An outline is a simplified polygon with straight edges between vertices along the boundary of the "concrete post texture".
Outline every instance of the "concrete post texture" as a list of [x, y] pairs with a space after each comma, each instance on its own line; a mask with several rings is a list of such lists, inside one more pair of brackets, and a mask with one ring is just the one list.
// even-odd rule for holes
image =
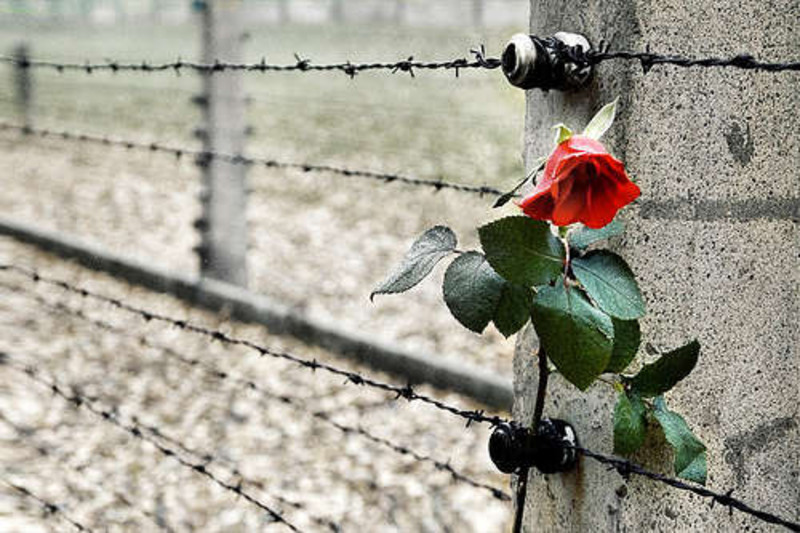
[[[648, 305], [648, 316], [642, 321], [643, 341], [660, 348], [676, 347], [697, 337], [703, 348], [694, 372], [667, 395], [669, 405], [684, 416], [697, 436], [708, 446], [709, 487], [722, 492], [733, 489], [735, 497], [791, 520], [800, 521], [800, 207], [800, 136], [797, 129], [800, 105], [800, 73], [770, 74], [735, 69], [656, 66], [645, 76], [637, 62], [608, 61], [598, 66], [591, 87], [573, 94], [528, 90], [525, 153], [528, 162], [550, 150], [555, 122], [581, 129], [599, 107], [619, 96], [618, 119], [604, 141], [642, 188], [642, 198], [622, 212], [628, 230], [610, 244], [633, 268]], [[729, 2], [715, 0], [531, 0], [531, 34], [548, 36], [560, 31], [583, 33], [594, 45], [608, 40], [614, 49], [645, 50], [694, 56], [727, 56], [746, 52], [766, 61], [800, 57], [800, 4], [795, 0]], [[544, 476], [532, 470], [525, 507], [524, 531], [569, 531], [771, 531], [777, 528], [701, 499], [642, 478], [627, 479], [588, 459], [582, 459], [577, 471]], [[582, 393], [555, 374], [551, 379], [544, 415], [572, 422], [584, 447], [603, 453], [612, 453], [614, 392], [601, 382]], [[534, 333], [530, 327], [520, 337], [515, 356], [515, 419], [530, 424], [537, 381]], [[672, 451], [657, 434], [632, 459], [652, 470], [672, 474]], [[637, 362], [655, 358], [642, 348]]]

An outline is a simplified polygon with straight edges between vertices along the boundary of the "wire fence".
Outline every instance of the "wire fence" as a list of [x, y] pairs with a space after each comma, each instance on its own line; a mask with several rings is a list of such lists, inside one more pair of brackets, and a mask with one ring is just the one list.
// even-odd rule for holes
[[[221, 61], [203, 63], [181, 60], [163, 63], [150, 63], [146, 61], [135, 63], [108, 60], [104, 62], [63, 62], [23, 58], [0, 54], [0, 62], [23, 68], [44, 68], [60, 72], [75, 71], [89, 74], [105, 71], [113, 73], [126, 72], [152, 73], [171, 72], [180, 75], [184, 70], [208, 74], [239, 71], [260, 73], [275, 72], [340, 72], [352, 78], [364, 71], [404, 72], [414, 76], [415, 70], [453, 70], [457, 78], [461, 70], [468, 69], [494, 70], [502, 66], [501, 59], [486, 56], [484, 46], [469, 50], [475, 59], [460, 58], [436, 62], [415, 61], [412, 55], [402, 61], [358, 63], [348, 61], [336, 63], [317, 64], [296, 54], [296, 62], [289, 64], [268, 63], [265, 58], [256, 63], [233, 63]], [[587, 51], [580, 47], [560, 46], [560, 58], [582, 65], [595, 65], [612, 60], [638, 61], [646, 74], [656, 65], [670, 65], [685, 68], [701, 67], [706, 68], [732, 68], [777, 73], [789, 71], [800, 71], [800, 61], [765, 61], [756, 59], [752, 54], [744, 53], [726, 57], [691, 57], [682, 55], [650, 52], [649, 45], [645, 51], [612, 50], [606, 42], [598, 47]]]
[[35, 501], [43, 510], [48, 515], [56, 516], [72, 526], [76, 531], [90, 533], [92, 530], [69, 516], [65, 510], [60, 506], [38, 495], [27, 488], [11, 481], [7, 479], [3, 478], [0, 482], [9, 488], [31, 500]]
[[59, 72], [76, 71], [88, 74], [105, 71], [113, 73], [130, 72], [149, 73], [172, 72], [179, 75], [186, 70], [206, 74], [233, 72], [251, 72], [256, 73], [279, 72], [339, 72], [353, 78], [360, 73], [367, 71], [387, 71], [391, 73], [403, 72], [415, 77], [415, 70], [442, 70], [453, 71], [457, 78], [462, 70], [470, 69], [487, 70], [498, 69], [502, 62], [496, 58], [487, 58], [482, 47], [470, 51], [476, 58], [471, 61], [464, 57], [443, 61], [415, 61], [413, 55], [404, 60], [392, 62], [379, 62], [357, 63], [349, 61], [336, 63], [318, 64], [296, 55], [296, 62], [291, 64], [278, 64], [268, 63], [265, 58], [256, 63], [234, 63], [219, 61], [204, 63], [181, 60], [163, 63], [107, 61], [101, 63], [83, 62], [62, 62], [32, 59], [21, 59], [15, 56], [0, 55], [0, 62], [14, 65], [23, 68], [40, 68], [51, 69]]
[[[286, 360], [312, 370], [321, 369], [334, 375], [345, 377], [345, 382], [361, 385], [396, 394], [394, 399], [418, 400], [450, 414], [467, 420], [468, 425], [474, 422], [488, 423], [493, 426], [509, 421], [498, 416], [486, 416], [483, 411], [467, 411], [416, 392], [410, 385], [403, 387], [375, 380], [364, 375], [284, 352], [277, 352], [249, 341], [231, 336], [221, 331], [202, 327], [128, 304], [119, 299], [100, 294], [59, 279], [45, 277], [32, 269], [11, 264], [0, 264], [0, 270], [19, 274], [35, 283], [42, 283], [60, 288], [78, 296], [105, 303], [138, 316], [147, 321], [157, 321], [228, 344], [245, 347], [255, 351], [260, 355], [267, 355]], [[765, 510], [756, 508], [731, 495], [733, 490], [718, 492], [652, 471], [628, 460], [603, 454], [578, 446], [568, 446], [583, 456], [608, 466], [626, 478], [632, 475], [643, 477], [683, 492], [689, 492], [721, 506], [747, 514], [767, 523], [783, 526], [792, 531], [800, 531], [800, 524]], [[95, 407], [95, 414], [121, 427], [138, 438], [151, 441], [164, 455], [178, 457], [173, 449], [165, 447], [136, 424], [128, 426], [118, 421], [116, 413]], [[41, 378], [39, 371], [32, 367], [18, 365], [18, 369], [52, 389], [54, 393], [79, 406], [87, 406], [86, 399], [59, 386], [54, 382]], [[216, 483], [235, 492], [242, 492], [241, 484], [234, 485], [217, 478], [206, 469], [206, 464], [178, 458], [181, 463], [204, 475]], [[274, 512], [271, 508], [253, 498], [252, 502], [267, 513]], [[233, 379], [226, 372], [215, 369], [220, 379]], [[391, 447], [397, 446], [377, 438], [372, 440]], [[430, 458], [420, 455], [415, 459], [426, 462]], [[398, 452], [405, 453], [406, 449], [400, 446]], [[354, 430], [342, 430], [348, 434]], [[505, 499], [498, 493], [495, 497]], [[271, 514], [278, 522], [283, 522]]]
[[[20, 427], [8, 419], [4, 413], [0, 412], [0, 421], [10, 428], [16, 436], [15, 440], [21, 445], [30, 448], [40, 456], [54, 458], [61, 468], [62, 472], [66, 473], [68, 469], [63, 466], [66, 461], [65, 453], [58, 454], [51, 449], [56, 447], [51, 443], [34, 438], [33, 434], [38, 428]], [[176, 531], [157, 516], [154, 512], [140, 507], [125, 494], [118, 490], [110, 490], [99, 484], [92, 488], [99, 494], [103, 494], [116, 503], [120, 503], [145, 519], [148, 523], [157, 528], [172, 533]], [[80, 473], [84, 469], [82, 464], [81, 467], [72, 469]]]
[[[256, 507], [274, 522], [294, 531], [301, 531], [278, 507], [254, 495], [247, 486], [265, 489], [264, 483], [244, 478], [236, 464], [225, 466], [229, 461], [189, 446], [156, 425], [143, 423], [137, 415], [120, 416], [121, 408], [84, 394], [76, 384], [65, 384], [14, 354], [0, 354], [0, 362], [28, 377], [78, 409], [86, 410], [101, 420], [154, 447], [156, 451]], [[325, 362], [273, 348], [211, 328], [137, 306], [120, 297], [109, 296], [57, 278], [42, 275], [34, 269], [9, 263], [0, 265], [0, 271], [17, 274], [36, 284], [45, 284], [89, 300], [129, 313], [147, 322], [158, 322], [226, 345], [246, 348], [257, 355], [287, 362], [298, 367], [344, 379], [344, 383], [391, 394], [391, 401], [420, 402], [471, 424], [480, 423], [493, 427], [510, 421], [482, 410], [468, 410], [419, 392], [412, 384], [398, 385]], [[182, 73], [187, 71], [208, 74], [232, 72], [265, 73], [275, 72], [338, 73], [353, 77], [370, 70], [415, 75], [416, 71], [450, 71], [458, 77], [462, 70], [493, 70], [502, 66], [502, 60], [486, 56], [483, 46], [472, 50], [473, 59], [459, 58], [442, 61], [419, 61], [411, 57], [401, 61], [355, 63], [350, 61], [319, 64], [297, 55], [295, 63], [279, 64], [266, 62], [248, 63], [175, 61], [162, 63], [109, 61], [101, 62], [67, 62], [0, 56], [0, 62], [24, 69], [49, 69], [58, 72], [100, 73]], [[496, 188], [320, 164], [291, 162], [131, 140], [0, 122], [0, 130], [140, 151], [170, 154], [176, 158], [193, 157], [201, 167], [215, 161], [272, 168], [328, 173], [383, 182], [480, 195], [508, 196]], [[308, 415], [348, 436], [354, 436], [450, 475], [453, 481], [490, 493], [496, 500], [511, 501], [509, 493], [473, 478], [445, 462], [357, 426], [343, 424], [330, 412], [315, 410], [298, 397], [272, 392], [253, 381], [154, 341], [145, 334], [135, 337], [143, 344], [184, 365], [201, 368], [207, 376], [243, 390], [253, 391], [268, 401], [280, 402]], [[613, 50], [605, 43], [589, 51], [563, 45], [556, 48], [562, 59], [579, 65], [596, 65], [611, 60], [637, 61], [646, 73], [659, 64], [685, 68], [727, 68], [774, 73], [800, 71], [800, 61], [762, 61], [747, 53], [726, 57], [695, 57], [651, 52], [649, 46], [643, 51]], [[733, 496], [733, 490], [719, 492], [652, 471], [630, 461], [577, 446], [569, 446], [579, 454], [608, 467], [624, 477], [638, 476], [682, 492], [687, 492], [770, 524], [782, 526], [792, 531], [800, 531], [800, 524], [763, 509], [756, 508]], [[60, 303], [55, 304], [31, 292], [33, 300], [55, 312], [63, 312], [116, 335], [132, 335], [124, 329]], [[92, 531], [67, 515], [61, 507], [8, 480], [2, 480], [7, 487], [38, 503], [49, 515], [57, 516], [79, 531]], [[310, 515], [305, 504], [272, 494], [267, 498], [293, 511], [306, 513], [306, 518], [327, 529], [338, 532], [342, 527], [332, 519]]]
[[448, 190], [480, 196], [500, 196], [504, 194], [501, 190], [485, 185], [476, 185], [464, 184], [437, 179], [425, 179], [390, 173], [386, 173], [321, 164], [288, 162], [265, 158], [252, 157], [239, 154], [232, 154], [173, 146], [157, 142], [146, 142], [103, 136], [94, 135], [71, 131], [31, 127], [0, 121], [0, 130], [14, 131], [24, 135], [34, 135], [44, 138], [55, 138], [83, 143], [110, 146], [116, 146], [131, 150], [169, 154], [177, 158], [192, 157], [201, 165], [206, 165], [214, 161], [223, 161], [235, 164], [261, 166], [272, 169], [286, 169], [297, 170], [307, 173], [327, 173], [385, 183], [400, 183], [406, 185], [431, 189], [435, 191]]
[[[242, 389], [252, 391], [268, 400], [275, 401], [288, 405], [298, 411], [303, 412], [346, 435], [355, 435], [403, 456], [409, 457], [416, 461], [431, 464], [438, 470], [447, 472], [455, 482], [460, 482], [487, 491], [495, 498], [501, 501], [511, 501], [511, 496], [507, 492], [472, 478], [453, 467], [449, 462], [444, 462], [383, 437], [378, 436], [359, 426], [352, 426], [339, 422], [332, 417], [330, 412], [312, 410], [299, 398], [269, 391], [252, 380], [243, 378], [199, 358], [186, 355], [160, 343], [155, 342], [145, 336], [132, 336], [126, 329], [114, 325], [109, 322], [90, 317], [80, 309], [75, 309], [59, 302], [53, 303], [35, 293], [29, 293], [28, 296], [40, 305], [54, 312], [63, 313], [81, 320], [101, 330], [125, 337], [132, 337], [138, 344], [158, 350], [161, 354], [190, 368], [201, 368], [206, 376]], [[13, 292], [26, 292], [20, 288], [0, 282], [0, 287]], [[163, 437], [158, 428], [148, 427], [149, 430]]]
[[265, 513], [274, 521], [284, 525], [292, 531], [299, 532], [298, 528], [281, 514], [277, 509], [259, 499], [244, 488], [240, 479], [235, 483], [224, 480], [211, 471], [206, 463], [202, 461], [194, 461], [175, 449], [164, 444], [135, 422], [124, 423], [115, 411], [101, 406], [93, 400], [47, 377], [35, 366], [22, 364], [17, 357], [5, 354], [7, 365], [41, 385], [77, 408], [83, 408], [104, 421], [117, 427], [137, 439], [151, 444], [160, 453], [168, 458], [172, 458], [185, 467], [208, 479], [225, 490], [239, 496]]

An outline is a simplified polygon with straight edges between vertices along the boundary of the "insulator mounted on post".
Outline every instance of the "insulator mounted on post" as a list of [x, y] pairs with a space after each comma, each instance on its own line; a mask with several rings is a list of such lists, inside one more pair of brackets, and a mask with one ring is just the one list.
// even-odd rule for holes
[[574, 428], [566, 421], [555, 419], [542, 419], [536, 433], [516, 422], [502, 423], [496, 427], [489, 440], [489, 451], [490, 457], [499, 470], [505, 473], [513, 473], [522, 468], [535, 467], [543, 473], [563, 472], [573, 469], [577, 463], [577, 453], [574, 448], [578, 443]]
[[578, 48], [584, 53], [592, 49], [589, 41], [582, 35], [564, 32], [558, 32], [553, 37], [545, 38], [519, 33], [512, 36], [501, 55], [501, 63], [504, 74], [511, 84], [522, 89], [538, 88], [544, 90], [557, 90], [566, 91], [578, 89], [587, 85], [592, 78], [593, 68], [590, 64], [581, 64], [570, 60], [565, 50]]

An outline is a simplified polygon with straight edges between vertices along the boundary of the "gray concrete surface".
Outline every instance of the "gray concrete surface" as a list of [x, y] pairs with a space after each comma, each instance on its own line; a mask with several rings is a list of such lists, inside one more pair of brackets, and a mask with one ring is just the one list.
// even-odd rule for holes
[[[546, 151], [553, 135], [548, 127], [561, 121], [580, 129], [602, 104], [620, 96], [619, 118], [606, 142], [641, 186], [643, 197], [623, 214], [629, 225], [625, 235], [611, 244], [628, 260], [637, 275], [649, 308], [643, 323], [644, 341], [668, 348], [698, 337], [703, 347], [700, 360], [693, 374], [667, 396], [708, 447], [709, 487], [719, 490], [735, 489], [735, 495], [753, 505], [800, 522], [800, 332], [800, 240], [798, 208], [800, 148], [796, 127], [800, 102], [798, 73], [776, 75], [728, 69], [682, 69], [660, 65], [644, 76], [636, 63], [610, 62], [600, 66], [590, 89], [573, 95], [529, 91], [525, 153], [529, 161]], [[746, 51], [766, 60], [800, 57], [799, 6], [798, 1], [744, 2], [673, 0], [662, 2], [633, 0], [593, 1], [532, 0], [531, 33], [548, 36], [559, 30], [582, 32], [594, 43], [607, 39], [618, 49], [644, 49], [691, 55], [730, 55]], [[532, 475], [525, 507], [525, 531], [770, 531], [774, 529], [745, 515], [711, 507], [704, 501], [639, 478], [627, 480], [585, 459], [576, 471], [567, 475]], [[545, 415], [570, 420], [587, 448], [611, 453], [613, 391], [599, 383], [584, 394], [557, 377], [551, 381]], [[535, 393], [534, 336], [529, 330], [519, 341], [515, 358], [515, 419], [530, 421]], [[652, 469], [671, 474], [671, 454], [662, 439], [652, 437], [634, 459]]]

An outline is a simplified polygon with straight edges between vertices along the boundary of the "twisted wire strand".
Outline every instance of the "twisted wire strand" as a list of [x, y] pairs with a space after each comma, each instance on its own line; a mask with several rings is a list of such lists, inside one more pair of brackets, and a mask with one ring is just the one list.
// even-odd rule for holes
[[504, 191], [485, 185], [471, 185], [445, 181], [441, 179], [425, 179], [391, 173], [386, 173], [321, 164], [289, 162], [272, 159], [179, 147], [156, 142], [150, 143], [106, 136], [102, 136], [64, 130], [30, 127], [0, 121], [0, 130], [14, 131], [24, 135], [34, 135], [44, 138], [50, 137], [91, 144], [122, 147], [131, 150], [165, 153], [172, 155], [179, 159], [183, 157], [194, 157], [198, 164], [207, 165], [214, 161], [222, 161], [235, 164], [263, 166], [267, 168], [299, 170], [306, 173], [315, 172], [328, 173], [351, 177], [367, 179], [385, 183], [401, 183], [406, 185], [430, 188], [437, 192], [444, 189], [482, 196], [488, 195], [497, 196], [502, 195]]
[[471, 61], [464, 57], [442, 61], [416, 61], [412, 55], [404, 60], [392, 62], [370, 62], [354, 63], [350, 61], [322, 64], [313, 63], [310, 59], [304, 59], [295, 54], [296, 63], [284, 64], [268, 63], [264, 57], [260, 62], [250, 63], [225, 62], [218, 60], [212, 63], [205, 63], [178, 59], [172, 62], [152, 63], [144, 61], [138, 63], [109, 60], [102, 62], [63, 62], [48, 60], [31, 59], [12, 55], [0, 55], [0, 61], [21, 68], [38, 68], [55, 70], [60, 73], [74, 71], [90, 74], [104, 71], [114, 73], [132, 72], [147, 73], [172, 72], [179, 76], [183, 71], [192, 71], [204, 74], [216, 74], [230, 72], [266, 73], [271, 72], [339, 72], [353, 78], [360, 73], [367, 71], [387, 71], [393, 74], [398, 72], [407, 73], [414, 78], [416, 70], [451, 70], [458, 77], [461, 70], [473, 69], [478, 70], [492, 70], [501, 67], [501, 61], [497, 58], [487, 58], [482, 47], [470, 51], [476, 58]]
[[[81, 72], [88, 74], [105, 71], [113, 73], [128, 72], [148, 73], [171, 72], [179, 75], [185, 70], [208, 74], [231, 72], [253, 72], [257, 73], [278, 72], [340, 72], [352, 78], [365, 71], [387, 71], [391, 73], [404, 72], [414, 78], [416, 70], [453, 70], [457, 78], [462, 69], [493, 70], [503, 65], [499, 58], [486, 57], [485, 48], [481, 46], [470, 50], [475, 59], [471, 61], [463, 57], [442, 61], [417, 61], [411, 56], [404, 60], [392, 62], [372, 62], [354, 63], [349, 61], [324, 64], [316, 64], [297, 55], [295, 63], [283, 64], [266, 63], [266, 59], [253, 63], [238, 63], [219, 61], [204, 63], [179, 59], [175, 61], [158, 63], [108, 60], [104, 62], [67, 62], [33, 59], [10, 55], [0, 55], [0, 61], [21, 68], [41, 68], [54, 70], [61, 73], [68, 71]], [[711, 68], [734, 68], [775, 73], [789, 71], [800, 71], [800, 61], [765, 61], [757, 59], [751, 54], [743, 53], [726, 57], [711, 56], [703, 57], [692, 57], [676, 54], [652, 53], [648, 47], [643, 51], [621, 50], [611, 50], [609, 46], [601, 43], [600, 47], [586, 51], [579, 47], [571, 47], [564, 45], [561, 51], [564, 58], [580, 64], [598, 64], [605, 61], [621, 59], [639, 61], [646, 73], [655, 65], [666, 64], [686, 68], [698, 67]]]
[[606, 465], [615, 470], [621, 475], [626, 478], [632, 474], [644, 477], [682, 491], [690, 492], [704, 498], [711, 499], [712, 504], [717, 503], [732, 510], [737, 510], [768, 523], [782, 526], [792, 531], [800, 531], [800, 523], [793, 522], [766, 511], [757, 509], [732, 496], [733, 489], [723, 493], [713, 491], [702, 486], [690, 484], [681, 480], [662, 474], [650, 471], [639, 465], [617, 457], [605, 455], [577, 446], [564, 446], [573, 449], [580, 454]]
[[23, 486], [4, 478], [0, 478], [0, 482], [15, 491], [32, 500], [36, 501], [48, 515], [56, 515], [69, 524], [77, 531], [87, 533], [92, 533], [91, 529], [72, 518], [58, 505], [40, 496]]
[[15, 358], [6, 353], [2, 353], [4, 364], [50, 390], [54, 394], [78, 408], [83, 408], [103, 420], [126, 432], [135, 438], [149, 443], [155, 447], [157, 451], [166, 457], [171, 457], [184, 466], [205, 477], [227, 491], [231, 492], [243, 498], [263, 511], [275, 522], [282, 524], [292, 531], [301, 532], [297, 527], [276, 510], [261, 501], [244, 489], [241, 482], [234, 484], [224, 481], [208, 470], [207, 465], [201, 462], [194, 462], [182, 456], [176, 450], [165, 445], [156, 438], [152, 437], [138, 423], [125, 423], [120, 420], [116, 412], [99, 406], [94, 400], [84, 395], [77, 393], [73, 387], [69, 390], [55, 381], [44, 377], [42, 373], [36, 366], [20, 364]]
[[651, 52], [649, 45], [642, 51], [611, 50], [610, 45], [602, 41], [598, 47], [587, 51], [579, 46], [569, 46], [554, 38], [551, 42], [562, 60], [566, 60], [578, 64], [579, 66], [594, 65], [611, 60], [620, 60], [637, 61], [641, 64], [644, 74], [648, 73], [655, 65], [666, 64], [686, 68], [698, 67], [711, 68], [734, 68], [774, 73], [790, 71], [800, 71], [800, 61], [783, 61], [769, 62], [756, 59], [753, 55], [746, 53], [725, 57], [691, 57], [675, 54], [663, 54]]
[[356, 372], [347, 370], [325, 363], [269, 348], [248, 340], [232, 336], [222, 331], [197, 325], [182, 319], [178, 319], [131, 305], [117, 298], [107, 296], [72, 284], [64, 280], [42, 276], [36, 270], [12, 264], [0, 264], [0, 271], [9, 271], [23, 276], [35, 283], [41, 283], [60, 288], [83, 298], [105, 303], [139, 317], [146, 321], [156, 321], [232, 346], [240, 346], [255, 352], [261, 357], [268, 356], [275, 359], [284, 360], [312, 371], [321, 370], [328, 373], [345, 378], [345, 383], [368, 387], [394, 394], [396, 400], [402, 398], [410, 402], [418, 401], [467, 420], [467, 426], [473, 423], [485, 423], [495, 427], [506, 420], [498, 416], [487, 416], [483, 410], [464, 410], [432, 397], [416, 392], [411, 384], [400, 386], [378, 380]]
[[[395, 443], [383, 437], [377, 436], [360, 426], [350, 426], [339, 422], [331, 416], [332, 412], [319, 411], [309, 411], [299, 398], [269, 391], [252, 381], [223, 370], [213, 364], [194, 357], [187, 356], [165, 345], [152, 341], [145, 336], [132, 335], [124, 329], [105, 321], [90, 317], [80, 309], [74, 309], [60, 302], [52, 303], [37, 294], [25, 294], [40, 305], [52, 311], [60, 312], [79, 319], [95, 327], [114, 334], [132, 338], [146, 346], [154, 349], [190, 368], [200, 367], [206, 375], [222, 382], [233, 383], [245, 389], [251, 390], [269, 400], [275, 400], [290, 406], [297, 410], [307, 412], [314, 418], [323, 422], [347, 435], [356, 435], [401, 455], [410, 457], [417, 461], [431, 464], [438, 470], [447, 472], [455, 482], [461, 482], [476, 488], [488, 491], [495, 498], [501, 501], [510, 501], [510, 495], [502, 490], [474, 479], [456, 469], [452, 465], [416, 451], [406, 446]], [[179, 442], [172, 440], [157, 428], [145, 425], [141, 421], [135, 420], [141, 425], [159, 437], [169, 440], [175, 445], [184, 446]], [[18, 288], [0, 282], [0, 287], [13, 291]], [[191, 454], [201, 456], [196, 452], [184, 449]]]

